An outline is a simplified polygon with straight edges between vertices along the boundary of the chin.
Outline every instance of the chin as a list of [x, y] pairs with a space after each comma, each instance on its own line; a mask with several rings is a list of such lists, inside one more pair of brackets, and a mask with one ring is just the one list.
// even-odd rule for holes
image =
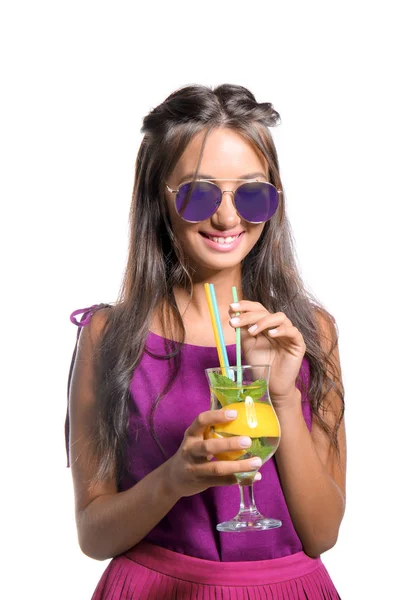
[[236, 258], [227, 256], [217, 257], [213, 260], [209, 258], [197, 256], [192, 259], [195, 266], [196, 273], [200, 270], [215, 271], [238, 268], [241, 264], [245, 257], [241, 256]]

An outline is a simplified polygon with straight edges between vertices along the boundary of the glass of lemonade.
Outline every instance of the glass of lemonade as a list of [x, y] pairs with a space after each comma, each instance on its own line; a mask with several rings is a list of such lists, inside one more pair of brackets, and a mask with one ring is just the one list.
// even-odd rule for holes
[[[273, 456], [279, 445], [281, 432], [279, 422], [270, 399], [268, 386], [270, 369], [270, 365], [258, 365], [252, 366], [246, 365], [241, 367], [211, 368], [205, 371], [209, 382], [211, 397], [211, 410], [224, 409], [236, 410], [238, 414], [237, 418], [233, 421], [213, 426], [206, 434], [207, 438], [224, 438], [234, 436], [249, 436], [252, 441], [251, 447], [246, 449], [224, 452], [214, 456], [216, 460], [241, 460], [253, 457], [260, 457], [263, 464]], [[271, 518], [264, 517], [258, 510], [254, 500], [253, 483], [254, 477], [259, 469], [235, 474], [240, 490], [240, 508], [238, 514], [231, 520], [216, 525], [219, 531], [235, 532], [264, 530], [281, 527], [281, 521]]]

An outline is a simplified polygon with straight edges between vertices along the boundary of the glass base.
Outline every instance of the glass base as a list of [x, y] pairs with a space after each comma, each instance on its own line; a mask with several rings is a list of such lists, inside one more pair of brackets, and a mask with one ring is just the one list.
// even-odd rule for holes
[[217, 530], [224, 532], [260, 531], [282, 527], [282, 521], [265, 517], [257, 511], [244, 511], [239, 513], [236, 517], [229, 521], [224, 522], [217, 525]]

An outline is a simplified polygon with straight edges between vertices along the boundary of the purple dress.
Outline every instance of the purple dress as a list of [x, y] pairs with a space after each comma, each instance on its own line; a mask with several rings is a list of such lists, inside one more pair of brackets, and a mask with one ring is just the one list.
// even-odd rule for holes
[[[303, 551], [302, 544], [294, 528], [281, 486], [274, 457], [261, 467], [262, 481], [254, 483], [257, 506], [262, 514], [282, 521], [282, 527], [265, 532], [243, 532], [234, 535], [216, 531], [216, 524], [234, 517], [239, 509], [239, 486], [213, 487], [201, 493], [180, 499], [172, 509], [146, 537], [146, 541], [181, 554], [213, 561], [251, 561], [280, 558]], [[217, 348], [184, 344], [181, 350], [181, 368], [173, 385], [167, 394], [161, 399], [155, 412], [154, 421], [155, 430], [167, 456], [171, 456], [178, 450], [186, 430], [199, 413], [210, 409], [210, 394], [204, 369], [219, 366]], [[120, 491], [127, 490], [164, 462], [165, 458], [151, 433], [149, 425], [151, 408], [155, 399], [167, 382], [169, 373], [168, 360], [162, 360], [152, 357], [145, 351], [131, 381], [131, 398], [127, 462], [120, 486]], [[160, 355], [165, 353], [163, 338], [149, 331], [145, 349]], [[309, 362], [304, 358], [300, 372], [301, 388], [307, 390], [309, 382]], [[302, 393], [303, 416], [310, 431], [312, 423], [311, 411], [307, 395]], [[227, 351], [230, 364], [236, 364], [235, 345], [228, 345]], [[86, 326], [90, 317], [80, 323]]]
[[[274, 457], [261, 467], [263, 479], [255, 484], [257, 505], [265, 516], [280, 519], [283, 527], [263, 532], [220, 533], [216, 529], [216, 523], [232, 518], [237, 512], [239, 505], [238, 486], [214, 487], [193, 496], [181, 499], [146, 537], [131, 549], [111, 560], [96, 587], [91, 600], [147, 600], [172, 599], [198, 600], [202, 599], [271, 600], [275, 598], [290, 600], [341, 600], [339, 595], [321, 559], [308, 557], [302, 550], [302, 544], [294, 529], [281, 487]], [[165, 339], [150, 332], [146, 341], [146, 348], [130, 384], [131, 397], [127, 459], [119, 491], [128, 489], [166, 460], [151, 432], [149, 426], [150, 409], [169, 377], [168, 361], [158, 359], [148, 353], [164, 355]], [[154, 418], [155, 431], [167, 457], [172, 456], [179, 447], [186, 429], [201, 412], [209, 409], [210, 394], [204, 369], [219, 366], [216, 348], [184, 344], [181, 350], [181, 367], [173, 385], [159, 403]], [[300, 369], [299, 386], [302, 391], [302, 410], [307, 427], [311, 430], [312, 416], [307, 395], [310, 377], [309, 364], [305, 358]], [[88, 325], [94, 307], [73, 312], [71, 319], [76, 325]], [[236, 364], [235, 345], [226, 347], [230, 364]], [[69, 442], [69, 422], [67, 414], [66, 427], [67, 449]], [[74, 317], [81, 312], [86, 313], [79, 324]]]

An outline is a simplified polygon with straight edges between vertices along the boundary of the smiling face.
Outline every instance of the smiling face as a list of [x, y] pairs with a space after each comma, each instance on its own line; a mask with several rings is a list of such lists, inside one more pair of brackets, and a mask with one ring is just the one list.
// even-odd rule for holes
[[[223, 193], [221, 203], [217, 211], [208, 219], [199, 223], [188, 223], [179, 216], [175, 208], [175, 195], [167, 190], [166, 199], [172, 227], [197, 275], [201, 277], [205, 273], [238, 267], [257, 242], [266, 224], [252, 224], [242, 219], [235, 209], [232, 193]], [[206, 142], [198, 175], [198, 179], [222, 179], [216, 183], [223, 192], [235, 190], [242, 182], [229, 180], [247, 178], [268, 181], [268, 166], [264, 157], [245, 139], [232, 129], [220, 128], [211, 131]], [[169, 187], [175, 191], [181, 183], [192, 180], [198, 163], [204, 132], [199, 132], [189, 143], [168, 180]], [[226, 239], [222, 243], [221, 237]]]

